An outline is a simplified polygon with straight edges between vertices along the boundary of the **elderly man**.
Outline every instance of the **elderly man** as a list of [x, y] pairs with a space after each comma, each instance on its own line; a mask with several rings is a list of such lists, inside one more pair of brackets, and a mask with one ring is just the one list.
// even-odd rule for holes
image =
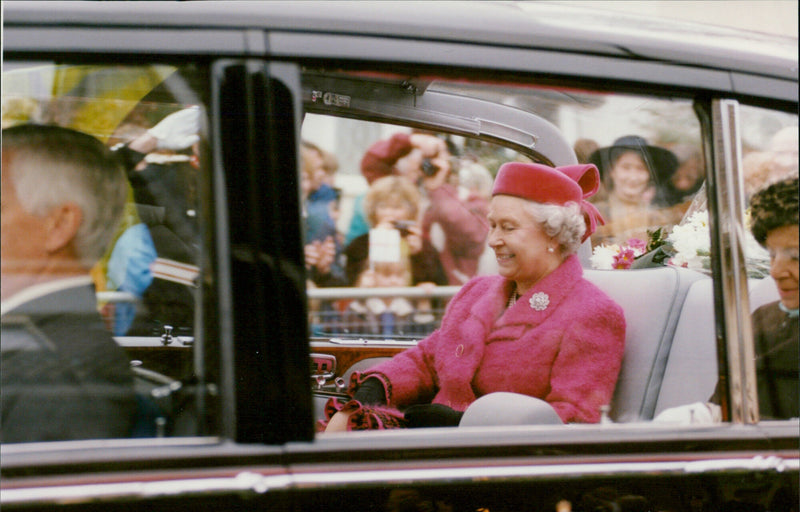
[[95, 292], [89, 272], [105, 251], [122, 216], [126, 195], [126, 175], [115, 157], [102, 143], [88, 135], [56, 126], [24, 125], [2, 130], [1, 249], [0, 255], [2, 300], [2, 443], [121, 437], [131, 434], [136, 406], [132, 375], [125, 352], [115, 343], [97, 311]]

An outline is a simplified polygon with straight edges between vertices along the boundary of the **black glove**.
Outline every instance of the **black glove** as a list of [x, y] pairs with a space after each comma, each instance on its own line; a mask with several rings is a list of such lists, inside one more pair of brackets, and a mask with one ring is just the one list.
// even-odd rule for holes
[[358, 401], [364, 405], [381, 405], [386, 403], [386, 394], [382, 382], [376, 378], [366, 378], [352, 396], [353, 399]]
[[408, 407], [404, 413], [408, 424], [408, 428], [439, 427], [458, 426], [459, 423], [464, 413], [440, 404], [420, 404]]

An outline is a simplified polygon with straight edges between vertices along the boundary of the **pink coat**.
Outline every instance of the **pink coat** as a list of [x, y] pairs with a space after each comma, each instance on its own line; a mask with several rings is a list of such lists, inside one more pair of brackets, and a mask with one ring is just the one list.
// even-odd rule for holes
[[[513, 284], [501, 276], [479, 277], [468, 282], [451, 301], [440, 328], [416, 346], [358, 376], [358, 382], [371, 375], [383, 381], [389, 406], [401, 408], [416, 403], [440, 403], [462, 411], [478, 397], [496, 391], [516, 392], [547, 400], [564, 422], [598, 422], [600, 417], [600, 407], [610, 403], [621, 365], [624, 350], [625, 322], [622, 309], [599, 289], [582, 277], [582, 267], [574, 254], [507, 310], [506, 306]], [[549, 304], [538, 312], [529, 301], [533, 295], [541, 296], [541, 292], [549, 298]]]

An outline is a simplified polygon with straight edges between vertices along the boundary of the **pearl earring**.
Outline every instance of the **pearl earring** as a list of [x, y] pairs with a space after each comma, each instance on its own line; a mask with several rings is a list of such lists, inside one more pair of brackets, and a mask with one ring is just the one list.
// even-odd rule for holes
[[553, 253], [554, 252], [554, 248], [552, 247], [548, 247], [547, 250], [549, 253]]

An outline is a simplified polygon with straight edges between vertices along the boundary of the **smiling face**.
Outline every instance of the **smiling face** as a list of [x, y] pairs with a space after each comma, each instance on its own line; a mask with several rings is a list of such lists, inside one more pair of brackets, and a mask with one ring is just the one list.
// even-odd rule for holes
[[613, 193], [621, 198], [631, 201], [637, 201], [641, 199], [650, 184], [650, 174], [647, 166], [640, 154], [634, 151], [628, 151], [619, 156], [611, 169], [610, 176], [613, 183]]
[[409, 273], [403, 262], [373, 262], [374, 271], [375, 287], [396, 287], [409, 286]]
[[766, 241], [766, 246], [770, 254], [770, 273], [776, 283], [781, 300], [784, 306], [789, 309], [797, 309], [800, 304], [798, 296], [798, 275], [800, 271], [798, 258], [800, 229], [797, 225], [788, 225], [768, 231]]
[[[492, 198], [489, 209], [488, 219], [490, 228], [488, 240], [489, 245], [495, 252], [500, 274], [516, 283], [518, 292], [521, 296], [533, 285], [558, 267], [561, 262], [561, 258], [557, 243], [547, 236], [540, 225], [525, 211], [527, 200], [511, 196], [497, 195]], [[548, 247], [553, 248], [553, 252], [548, 251]]]
[[682, 192], [691, 192], [701, 178], [702, 169], [701, 168], [702, 162], [696, 158], [692, 158], [681, 164], [670, 179], [675, 190]]

